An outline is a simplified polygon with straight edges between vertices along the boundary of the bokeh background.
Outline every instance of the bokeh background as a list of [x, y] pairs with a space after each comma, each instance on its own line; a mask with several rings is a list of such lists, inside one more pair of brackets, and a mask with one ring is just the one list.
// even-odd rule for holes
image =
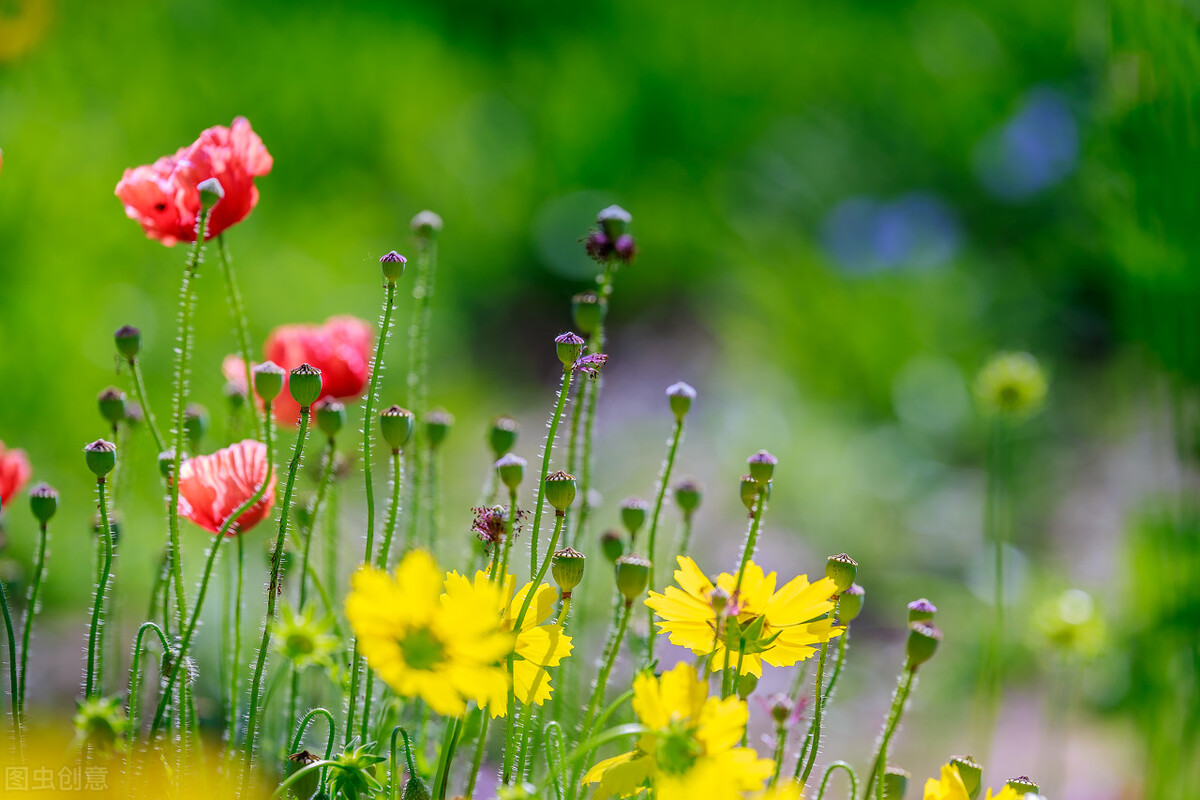
[[[94, 395], [129, 378], [116, 370], [110, 333], [125, 322], [142, 327], [151, 396], [168, 398], [175, 295], [183, 253], [146, 240], [111, 192], [123, 169], [174, 151], [209, 126], [247, 115], [276, 160], [253, 216], [228, 234], [258, 342], [276, 325], [351, 313], [373, 320], [379, 303], [378, 254], [409, 247], [408, 218], [427, 207], [445, 218], [435, 307], [431, 397], [459, 417], [447, 450], [446, 527], [463, 538], [487, 464], [484, 435], [490, 417], [510, 412], [524, 424], [518, 452], [535, 457], [557, 369], [549, 339], [570, 325], [569, 298], [596, 274], [579, 243], [599, 208], [616, 201], [633, 212], [640, 257], [617, 277], [598, 457], [603, 524], [614, 524], [620, 498], [651, 493], [669, 423], [662, 389], [682, 378], [701, 392], [677, 469], [705, 483], [697, 557], [715, 570], [736, 554], [744, 522], [736, 491], [745, 456], [763, 446], [780, 456], [763, 555], [783, 572], [819, 571], [826, 554], [849, 551], [870, 594], [825, 757], [864, 758], [886, 706], [901, 652], [905, 601], [927, 595], [939, 605], [947, 641], [925, 673], [893, 759], [922, 781], [952, 754], [970, 749], [968, 710], [991, 609], [982, 520], [985, 427], [970, 390], [977, 368], [997, 349], [1034, 352], [1053, 379], [1047, 410], [1023, 428], [1017, 451], [1018, 514], [1012, 553], [1016, 667], [992, 753], [976, 752], [992, 784], [1028, 772], [1055, 798], [1200, 797], [1200, 532], [1194, 515], [1200, 286], [1197, 274], [1200, 74], [1200, 6], [1189, 0], [793, 2], [373, 2], [0, 0], [0, 441], [28, 452], [36, 473], [63, 493], [35, 669], [47, 677], [30, 701], [61, 709], [74, 691], [88, 582], [92, 491], [79, 449], [105, 432]], [[224, 436], [220, 358], [237, 346], [215, 270], [201, 276], [195, 387], [213, 417], [212, 447]], [[146, 468], [130, 482], [119, 581], [143, 594], [161, 537], [150, 443], [134, 440]], [[1089, 591], [1107, 634], [1095, 653], [1051, 648], [1036, 621], [1065, 588]], [[22, 500], [6, 510], [5, 575], [18, 587], [33, 548], [33, 525]], [[394, 346], [382, 399], [403, 402], [404, 346]]]

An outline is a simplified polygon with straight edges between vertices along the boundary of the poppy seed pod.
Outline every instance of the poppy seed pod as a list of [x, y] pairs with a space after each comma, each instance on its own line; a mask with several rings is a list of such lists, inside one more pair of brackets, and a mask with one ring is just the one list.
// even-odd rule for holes
[[333, 439], [344, 426], [347, 420], [347, 414], [344, 404], [330, 396], [316, 403], [315, 410], [316, 422], [318, 427], [329, 439]]
[[698, 483], [688, 478], [676, 484], [674, 491], [675, 502], [686, 516], [690, 516], [700, 505], [702, 497], [702, 489]]
[[603, 302], [596, 293], [588, 291], [575, 295], [572, 299], [572, 317], [577, 330], [590, 337], [599, 327], [603, 318]]
[[114, 340], [116, 348], [121, 355], [131, 362], [135, 359], [140, 351], [141, 341], [141, 333], [138, 328], [125, 324], [114, 332]]
[[29, 496], [31, 510], [35, 518], [43, 525], [47, 524], [56, 512], [58, 503], [58, 494], [55, 489], [43, 482], [38, 484], [30, 490]]
[[786, 694], [776, 694], [771, 697], [768, 710], [772, 718], [776, 723], [781, 725], [787, 722], [795, 710], [796, 703]]
[[444, 409], [439, 408], [431, 411], [425, 416], [425, 432], [427, 441], [431, 450], [436, 450], [444, 441], [455, 420], [453, 416]]
[[645, 522], [648, 508], [647, 502], [639, 497], [630, 497], [620, 504], [620, 515], [622, 523], [630, 535], [631, 541], [636, 539], [636, 535]]
[[909, 625], [910, 630], [906, 648], [906, 652], [910, 668], [915, 669], [930, 659], [936, 650], [942, 638], [941, 630], [929, 622], [916, 622]]
[[496, 460], [512, 450], [515, 444], [519, 427], [517, 421], [507, 416], [501, 416], [494, 419], [489, 430], [489, 444]]
[[861, 612], [865, 599], [865, 590], [859, 585], [854, 583], [840, 594], [836, 611], [839, 621], [845, 624], [852, 622]]
[[380, 257], [379, 261], [381, 265], [383, 276], [388, 283], [395, 283], [403, 274], [406, 263], [406, 257], [393, 250]]
[[1032, 794], [1036, 795], [1040, 793], [1039, 786], [1033, 780], [1026, 776], [1017, 776], [1006, 781], [1006, 786], [1015, 790], [1019, 795], [1024, 796], [1028, 794]]
[[557, 355], [564, 368], [569, 370], [581, 356], [586, 342], [573, 332], [567, 332], [555, 338]]
[[212, 209], [225, 195], [225, 190], [218, 178], [212, 177], [199, 182], [196, 187], [199, 193], [201, 204], [204, 210]]
[[631, 214], [619, 205], [614, 204], [602, 209], [597, 215], [597, 222], [606, 236], [611, 240], [615, 241], [625, 233], [632, 220]]
[[825, 577], [832, 579], [835, 584], [837, 594], [843, 592], [853, 584], [856, 577], [858, 565], [856, 561], [845, 553], [828, 557], [825, 572]]
[[614, 563], [624, 554], [624, 547], [623, 538], [619, 532], [615, 530], [607, 530], [601, 535], [600, 540], [602, 553], [609, 562]]
[[968, 795], [971, 800], [975, 800], [981, 789], [982, 767], [971, 755], [961, 755], [952, 757], [949, 763], [957, 769]]
[[245, 405], [246, 395], [243, 387], [234, 381], [228, 381], [225, 385], [223, 392], [229, 412], [235, 415], [241, 412]]
[[883, 781], [883, 794], [884, 800], [902, 800], [907, 790], [910, 773], [897, 767], [888, 767], [885, 771]]
[[399, 452], [410, 441], [414, 426], [414, 418], [413, 413], [397, 405], [393, 405], [380, 413], [380, 424], [382, 435], [394, 452]]
[[288, 373], [272, 361], [268, 360], [254, 367], [252, 376], [255, 391], [265, 404], [271, 404], [282, 391], [284, 380]]
[[678, 382], [668, 387], [666, 391], [669, 401], [670, 408], [677, 420], [682, 420], [688, 413], [692, 404], [696, 397], [696, 389], [684, 382]]
[[126, 394], [115, 387], [108, 387], [97, 396], [97, 403], [100, 414], [107, 422], [115, 428], [126, 416]]
[[96, 477], [101, 480], [114, 469], [116, 461], [116, 445], [103, 439], [99, 439], [89, 444], [84, 448], [86, 464]]
[[548, 476], [545, 482], [545, 498], [556, 511], [557, 515], [562, 515], [575, 499], [577, 488], [576, 478], [562, 470], [558, 470]]
[[649, 560], [635, 553], [630, 553], [617, 559], [615, 563], [615, 570], [617, 587], [628, 605], [633, 603], [647, 588], [651, 564]]
[[909, 623], [926, 621], [932, 619], [936, 613], [937, 609], [928, 599], [922, 598], [908, 604], [908, 619]]
[[765, 450], [761, 450], [756, 453], [747, 459], [751, 477], [757, 482], [761, 484], [766, 484], [773, 476], [773, 472], [778, 460], [778, 459]]
[[557, 551], [552, 555], [551, 570], [554, 580], [561, 590], [563, 599], [570, 597], [572, 592], [579, 584], [583, 577], [586, 558], [584, 554], [572, 548], [565, 548]]
[[422, 210], [413, 217], [410, 224], [412, 229], [420, 238], [428, 240], [434, 238], [442, 231], [443, 225], [443, 220], [438, 214], [430, 210]]
[[301, 413], [306, 413], [310, 410], [313, 403], [320, 397], [322, 390], [322, 382], [321, 371], [306, 362], [291, 370], [288, 381], [288, 388], [291, 396], [301, 408]]
[[502, 483], [512, 491], [516, 490], [523, 480], [525, 468], [527, 464], [526, 460], [512, 453], [508, 453], [496, 461], [494, 465], [498, 472]]
[[751, 475], [747, 474], [740, 479], [740, 485], [739, 490], [740, 498], [749, 511], [753, 513], [756, 507], [758, 495], [760, 490], [760, 485]]

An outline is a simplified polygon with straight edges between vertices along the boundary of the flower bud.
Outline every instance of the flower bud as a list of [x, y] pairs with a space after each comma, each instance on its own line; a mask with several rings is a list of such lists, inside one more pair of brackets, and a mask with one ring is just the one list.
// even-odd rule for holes
[[957, 769], [970, 800], [974, 800], [979, 795], [981, 788], [982, 766], [969, 755], [962, 755], [951, 758], [949, 763]]
[[910, 631], [906, 647], [906, 653], [910, 669], [914, 669], [930, 659], [936, 650], [942, 638], [942, 631], [930, 622], [914, 622], [909, 625]]
[[572, 315], [575, 326], [581, 333], [590, 336], [598, 329], [602, 321], [604, 309], [604, 305], [596, 293], [588, 291], [575, 295], [572, 299]]
[[1048, 389], [1047, 378], [1036, 358], [1028, 353], [998, 353], [981, 370], [976, 380], [975, 393], [984, 410], [990, 413], [1021, 419], [1035, 414], [1043, 405]]
[[402, 795], [402, 800], [432, 800], [432, 793], [428, 784], [418, 774], [410, 774], [409, 778], [405, 785]]
[[622, 523], [630, 535], [631, 541], [635, 541], [638, 532], [646, 520], [648, 505], [646, 501], [637, 497], [630, 497], [620, 504], [620, 515]]
[[498, 472], [502, 483], [511, 491], [515, 491], [523, 480], [525, 468], [527, 464], [526, 460], [512, 453], [508, 453], [496, 461], [494, 465]]
[[546, 478], [545, 485], [545, 498], [560, 516], [569, 507], [575, 498], [577, 490], [577, 485], [575, 477], [561, 470], [557, 470]]
[[1005, 785], [1012, 788], [1020, 795], [1032, 794], [1036, 795], [1040, 793], [1039, 786], [1027, 776], [1020, 776], [1009, 779]]
[[910, 773], [897, 767], [886, 767], [883, 779], [883, 800], [902, 800], [907, 789]]
[[246, 396], [244, 388], [236, 382], [232, 381], [228, 381], [225, 385], [223, 391], [229, 413], [233, 415], [239, 414], [245, 406]]
[[431, 411], [425, 416], [425, 432], [427, 441], [431, 450], [435, 450], [441, 446], [455, 420], [453, 416], [444, 409], [439, 408]]
[[786, 724], [795, 710], [795, 702], [786, 694], [779, 693], [774, 695], [770, 699], [770, 703], [768, 709], [770, 715], [775, 722], [780, 725]]
[[638, 252], [633, 235], [625, 234], [617, 238], [614, 247], [614, 252], [619, 259], [626, 264], [631, 264]]
[[125, 324], [114, 332], [114, 341], [118, 352], [128, 360], [132, 362], [140, 352], [141, 340], [141, 333], [138, 328]]
[[556, 348], [558, 357], [565, 369], [570, 369], [582, 354], [585, 344], [584, 340], [572, 332], [568, 332], [555, 337]]
[[648, 559], [631, 552], [616, 559], [615, 566], [617, 588], [625, 599], [627, 604], [632, 604], [647, 588], [651, 563]]
[[322, 384], [321, 370], [307, 363], [302, 364], [291, 370], [288, 382], [288, 389], [293, 399], [300, 405], [302, 414], [310, 411], [312, 405], [321, 396]]
[[607, 530], [601, 535], [600, 539], [602, 552], [606, 559], [611, 563], [615, 563], [624, 553], [624, 546], [622, 534], [615, 530]]
[[861, 612], [865, 598], [865, 590], [859, 585], [854, 583], [840, 594], [838, 605], [836, 610], [839, 621], [845, 624], [852, 622]]
[[765, 484], [772, 479], [774, 469], [778, 459], [765, 450], [761, 450], [756, 453], [747, 459], [751, 477], [760, 484]]
[[186, 436], [193, 451], [199, 451], [199, 445], [209, 428], [209, 416], [207, 411], [202, 405], [195, 403], [189, 403], [185, 410], [184, 428]]
[[253, 367], [253, 376], [254, 390], [263, 401], [268, 404], [272, 403], [282, 390], [284, 381], [287, 374], [283, 369], [270, 360]]
[[114, 428], [126, 418], [126, 394], [115, 387], [108, 387], [98, 395], [97, 402], [100, 415]]
[[613, 251], [613, 241], [605, 234], [601, 231], [593, 231], [585, 238], [585, 249], [588, 255], [595, 260], [602, 262], [606, 260]]
[[853, 584], [856, 577], [858, 565], [856, 561], [845, 553], [828, 557], [825, 572], [825, 577], [832, 579], [836, 587], [836, 593], [839, 594], [847, 589]]
[[395, 250], [391, 250], [379, 259], [381, 265], [383, 276], [388, 283], [395, 283], [403, 274], [406, 263], [406, 258]]
[[84, 448], [86, 464], [96, 477], [101, 480], [114, 469], [116, 461], [116, 444], [100, 439], [89, 444]]
[[496, 460], [512, 450], [515, 445], [519, 426], [513, 418], [506, 416], [500, 416], [493, 420], [489, 433], [489, 444]]
[[585, 554], [571, 548], [565, 548], [557, 551], [553, 554], [551, 565], [552, 576], [562, 592], [563, 599], [570, 597], [572, 592], [580, 583], [584, 574], [585, 560]]
[[689, 517], [699, 507], [702, 497], [702, 487], [696, 482], [688, 478], [675, 485], [674, 496], [676, 503], [682, 511], [685, 517]]
[[399, 452], [410, 440], [415, 424], [414, 415], [409, 411], [397, 405], [393, 405], [380, 413], [380, 426], [383, 437], [394, 452]]
[[226, 195], [223, 186], [217, 178], [213, 177], [200, 182], [196, 187], [199, 192], [202, 208], [206, 211], [212, 208]]
[[438, 214], [430, 210], [422, 210], [413, 217], [410, 224], [412, 229], [417, 236], [423, 239], [429, 240], [434, 238], [442, 231], [443, 225], [443, 220]]
[[737, 680], [737, 693], [741, 700], [745, 701], [753, 692], [756, 688], [758, 683], [758, 677], [751, 673], [742, 673]]
[[684, 382], [678, 382], [668, 387], [666, 391], [669, 401], [670, 408], [676, 419], [681, 421], [687, 414], [696, 396], [696, 389]]
[[332, 440], [344, 426], [347, 420], [347, 414], [344, 404], [331, 397], [326, 397], [315, 405], [315, 416], [318, 429]]
[[908, 621], [911, 623], [931, 620], [935, 614], [937, 609], [928, 599], [922, 598], [908, 603]]
[[56, 512], [58, 503], [58, 492], [43, 481], [31, 489], [29, 495], [31, 511], [36, 519], [43, 525], [47, 524]]
[[605, 235], [611, 240], [616, 240], [625, 233], [632, 220], [631, 214], [620, 206], [615, 204], [602, 209], [597, 216], [597, 221]]
[[749, 511], [753, 513], [755, 511], [760, 485], [750, 474], [742, 476], [740, 483], [740, 498]]

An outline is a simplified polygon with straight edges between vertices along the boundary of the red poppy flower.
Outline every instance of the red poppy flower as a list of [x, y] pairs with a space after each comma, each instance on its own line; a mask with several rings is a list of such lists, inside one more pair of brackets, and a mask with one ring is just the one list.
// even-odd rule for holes
[[0, 442], [0, 507], [6, 505], [15, 495], [19, 493], [30, 477], [31, 469], [24, 450], [7, 450], [2, 442]]
[[[185, 461], [180, 468], [178, 513], [212, 534], [216, 534], [237, 508], [250, 499], [267, 476], [268, 466], [266, 447], [263, 443], [252, 440], [244, 440], [209, 455], [196, 456]], [[275, 479], [273, 475], [262, 498], [242, 514], [227, 532], [231, 536], [248, 531], [267, 516], [274, 504]]]
[[201, 206], [197, 184], [210, 178], [219, 179], [225, 195], [213, 208], [206, 230], [206, 239], [210, 239], [245, 218], [257, 203], [259, 194], [254, 182], [255, 177], [269, 173], [273, 165], [272, 158], [246, 118], [237, 117], [230, 127], [216, 126], [205, 130], [193, 144], [150, 164], [126, 170], [114, 192], [124, 205], [127, 216], [137, 221], [148, 236], [170, 247], [180, 241], [194, 242], [196, 222]]
[[[330, 397], [341, 400], [356, 398], [362, 394], [367, 384], [374, 337], [374, 328], [366, 321], [350, 316], [331, 317], [322, 325], [297, 324], [278, 327], [270, 335], [264, 345], [264, 357], [288, 371], [306, 362], [321, 371], [322, 393], [317, 401]], [[285, 387], [274, 403], [275, 417], [280, 424], [296, 425], [300, 410]], [[222, 370], [226, 379], [239, 386], [244, 386], [245, 380], [242, 359], [231, 355], [224, 360]]]

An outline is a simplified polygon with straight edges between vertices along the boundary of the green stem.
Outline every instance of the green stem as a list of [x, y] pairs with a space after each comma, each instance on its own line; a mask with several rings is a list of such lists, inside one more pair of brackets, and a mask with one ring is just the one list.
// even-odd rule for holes
[[823, 682], [828, 650], [828, 639], [821, 643], [817, 667], [814, 697], [815, 707], [813, 721], [811, 729], [811, 743], [807, 742], [808, 754], [807, 762], [799, 778], [799, 782], [805, 786], [813, 768], [820, 745], [824, 707]]
[[[656, 538], [659, 520], [666, 492], [683, 429], [684, 419], [678, 417], [671, 436], [665, 461], [660, 475], [654, 508], [652, 513], [647, 544], [647, 556], [651, 563], [649, 574], [648, 585], [651, 592], [656, 589], [655, 577], [656, 551]], [[648, 623], [647, 654], [647, 663], [654, 663], [654, 646], [656, 638], [654, 634], [654, 610], [647, 605]]]
[[105, 481], [103, 477], [97, 477], [98, 504], [100, 513], [102, 554], [101, 565], [89, 629], [87, 666], [85, 684], [85, 698], [90, 699], [98, 694], [102, 685], [103, 669], [103, 653], [98, 640], [108, 579], [112, 569], [113, 553], [112, 535], [107, 504]]
[[19, 762], [22, 758], [23, 738], [21, 709], [18, 702], [19, 693], [17, 668], [18, 658], [15, 634], [3, 580], [0, 580], [0, 610], [3, 614], [9, 652], [9, 667], [11, 714], [13, 719], [15, 743]]
[[631, 601], [625, 601], [622, 608], [614, 634], [609, 641], [605, 651], [604, 661], [585, 714], [581, 732], [581, 737], [589, 735], [591, 725], [597, 709], [604, 696], [607, 686], [608, 679], [616, 660], [624, 636], [626, 631], [632, 605]]
[[898, 725], [913, 686], [916, 670], [906, 663], [899, 685], [893, 696], [893, 700], [867, 780], [864, 792], [864, 800], [869, 800], [873, 792], [877, 800], [882, 800], [883, 775], [886, 769], [890, 739]]
[[39, 528], [39, 536], [31, 585], [28, 596], [23, 628], [20, 662], [20, 671], [18, 708], [23, 722], [25, 705], [28, 656], [31, 644], [32, 629], [40, 598], [40, 588], [44, 578], [48, 532], [47, 523], [40, 523]]
[[141, 660], [144, 649], [143, 642], [145, 634], [149, 631], [153, 631], [158, 637], [164, 656], [170, 652], [169, 642], [163, 630], [154, 622], [147, 621], [140, 626], [136, 635], [130, 673], [130, 681], [128, 693], [128, 718], [130, 729], [135, 737], [139, 727], [138, 720], [140, 697]]
[[327, 709], [319, 707], [310, 710], [299, 722], [296, 733], [292, 741], [289, 752], [294, 753], [298, 751], [303, 738], [314, 717], [319, 715], [324, 717], [328, 726], [328, 734], [324, 759], [329, 760], [331, 756], [336, 736], [336, 724], [333, 714]]
[[[520, 728], [520, 748], [517, 761], [516, 780], [523, 780], [527, 773], [527, 766], [532, 767], [532, 760], [529, 755], [533, 745], [534, 733], [537, 728], [534, 719], [535, 703], [530, 702], [525, 705], [523, 718]], [[569, 593], [562, 600], [562, 609], [558, 624], [561, 632], [570, 609], [572, 599]], [[547, 678], [550, 668], [543, 668], [532, 683], [530, 690], [530, 697], [536, 696], [542, 680]], [[547, 658], [551, 655], [555, 643], [551, 640], [550, 649], [546, 654]], [[558, 689], [560, 694], [562, 686], [560, 681]], [[565, 520], [565, 514], [561, 519]]]
[[502, 580], [507, 576], [511, 550], [515, 534], [518, 515], [517, 498], [517, 491], [514, 487], [509, 493], [509, 507], [508, 524], [503, 549], [503, 553], [496, 579]]
[[773, 754], [774, 770], [769, 785], [773, 786], [778, 782], [782, 768], [782, 764], [786, 749], [788, 729], [786, 721], [776, 723], [776, 741]]
[[[585, 396], [583, 439], [579, 488], [581, 499], [579, 518], [571, 544], [581, 541], [586, 531], [586, 526], [591, 510], [589, 496], [591, 485], [592, 461], [592, 449], [595, 427], [595, 412], [602, 378], [598, 376], [588, 384]], [[613, 274], [617, 263], [611, 257], [605, 264], [604, 269], [598, 280], [599, 319], [596, 327], [589, 338], [587, 349], [589, 354], [601, 353], [605, 344], [605, 325], [608, 309], [608, 301], [612, 292]]]
[[251, 348], [247, 320], [241, 295], [223, 233], [217, 235], [219, 258], [231, 313], [233, 317], [240, 347], [247, 394], [247, 404], [256, 430], [260, 427], [257, 406], [253, 399], [253, 381], [251, 369]]
[[321, 770], [329, 766], [338, 763], [334, 760], [327, 759], [323, 759], [307, 765], [283, 780], [272, 794], [269, 800], [274, 800], [283, 796], [286, 789], [303, 777], [314, 771]]
[[680, 534], [676, 549], [676, 558], [670, 563], [673, 565], [678, 563], [678, 557], [686, 554], [689, 549], [693, 531], [693, 512], [684, 512]]
[[[400, 769], [396, 762], [397, 740], [397, 734], [401, 734], [404, 738], [406, 763], [410, 779], [418, 775], [413, 759], [411, 742], [407, 730], [400, 726], [395, 726], [392, 732], [389, 753], [390, 757], [389, 762], [390, 769], [389, 778], [389, 790], [388, 794], [389, 800], [399, 800], [399, 779]], [[467, 798], [471, 797], [468, 792]]]
[[843, 769], [848, 775], [850, 783], [849, 799], [853, 800], [857, 793], [858, 779], [856, 774], [853, 769], [847, 762], [839, 760], [831, 763], [826, 769], [822, 778], [816, 800], [822, 800], [829, 780], [835, 769]]
[[[583, 411], [586, 404], [585, 398], [577, 398], [577, 402], [573, 406], [571, 414], [571, 421], [568, 435], [567, 466], [566, 471], [571, 475], [580, 475], [580, 433]], [[579, 523], [572, 525], [571, 510], [569, 507], [567, 514], [566, 530], [567, 534], [566, 540], [567, 546], [575, 547], [579, 530]]]
[[734, 591], [731, 600], [735, 600], [743, 579], [745, 571], [755, 551], [761, 523], [767, 503], [766, 493], [761, 485], [756, 494], [757, 500], [754, 513], [751, 517], [738, 571], [736, 578]]
[[440, 520], [439, 453], [431, 448], [428, 454], [426, 463], [427, 475], [426, 487], [429, 512], [428, 520], [429, 524], [426, 546], [431, 553], [436, 552], [437, 544], [440, 540], [439, 532]]
[[165, 442], [158, 428], [155, 416], [150, 406], [139, 364], [136, 358], [128, 358], [127, 362], [130, 368], [135, 397], [142, 409], [145, 422], [155, 444], [157, 454], [162, 454], [166, 449]]
[[439, 762], [435, 775], [434, 791], [433, 795], [436, 800], [445, 800], [453, 761], [462, 725], [462, 717], [456, 717], [452, 719], [448, 719], [439, 756]]
[[[531, 578], [537, 571], [539, 529], [543, 512], [546, 482], [549, 471], [549, 465], [562, 413], [570, 391], [573, 373], [572, 368], [568, 367], [564, 370], [556, 406], [549, 423], [547, 437], [544, 444], [542, 463], [531, 531], [531, 567], [530, 572]], [[527, 609], [535, 592], [530, 592], [525, 601], [523, 611]], [[553, 551], [553, 546], [547, 554], [545, 564], [548, 564]]]
[[482, 711], [480, 731], [472, 762], [472, 767], [468, 779], [468, 783], [464, 795], [465, 800], [472, 800], [479, 772], [481, 768], [485, 750], [490, 721], [490, 715], [486, 709]]
[[238, 719], [238, 691], [240, 680], [240, 660], [242, 636], [242, 603], [244, 587], [244, 571], [245, 547], [243, 537], [237, 536], [237, 549], [235, 587], [233, 602], [232, 646], [229, 681], [229, 694], [227, 728], [228, 741], [232, 745], [236, 738], [236, 731]]
[[419, 420], [427, 410], [428, 333], [431, 321], [431, 303], [434, 291], [434, 281], [437, 263], [437, 248], [435, 239], [424, 239], [419, 242], [413, 293], [414, 305], [409, 328], [409, 370], [406, 380], [409, 393], [409, 406]]

